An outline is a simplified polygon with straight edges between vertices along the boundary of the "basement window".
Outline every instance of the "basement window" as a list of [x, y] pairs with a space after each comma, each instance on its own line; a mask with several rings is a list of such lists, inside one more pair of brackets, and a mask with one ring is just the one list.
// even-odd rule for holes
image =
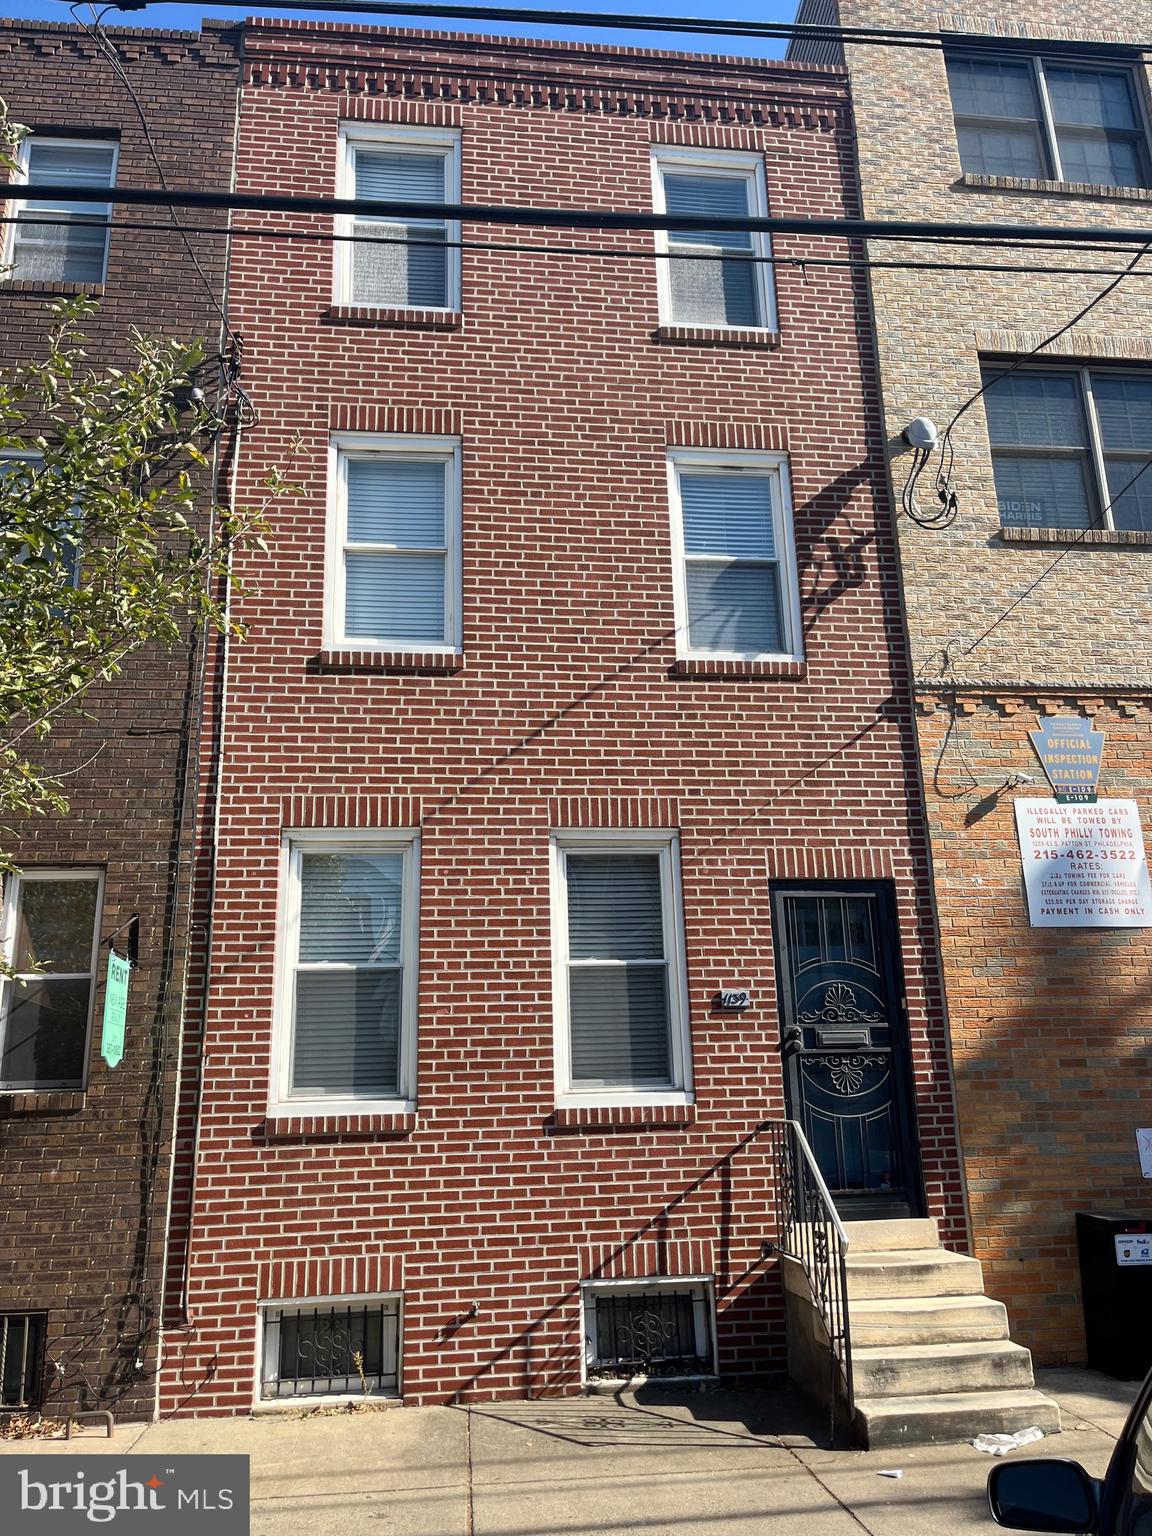
[[263, 1308], [263, 1362], [261, 1376], [261, 1397], [267, 1399], [353, 1394], [395, 1396], [398, 1392], [398, 1370], [400, 1299], [396, 1297], [329, 1300]]
[[586, 1373], [589, 1380], [640, 1377], [681, 1378], [711, 1376], [716, 1370], [711, 1289], [706, 1280], [675, 1279], [623, 1284], [588, 1285], [584, 1290]]
[[38, 1406], [41, 1392], [46, 1314], [0, 1314], [0, 1409], [20, 1409]]

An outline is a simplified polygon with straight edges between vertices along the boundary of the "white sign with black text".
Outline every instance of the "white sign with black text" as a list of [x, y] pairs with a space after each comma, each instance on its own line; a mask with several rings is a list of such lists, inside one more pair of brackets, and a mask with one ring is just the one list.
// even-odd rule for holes
[[1017, 799], [1014, 803], [1031, 927], [1152, 928], [1152, 891], [1138, 807], [1132, 800], [1102, 799], [1093, 804], [1062, 804], [1050, 799]]

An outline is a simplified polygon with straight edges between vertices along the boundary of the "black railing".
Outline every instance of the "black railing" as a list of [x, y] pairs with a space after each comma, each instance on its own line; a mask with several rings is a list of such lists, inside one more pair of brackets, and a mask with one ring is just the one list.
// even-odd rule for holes
[[397, 1390], [398, 1305], [394, 1300], [368, 1304], [306, 1308], [300, 1307], [268, 1308], [265, 1313], [263, 1397], [388, 1393]]
[[830, 1356], [838, 1371], [840, 1392], [832, 1382], [831, 1400], [834, 1413], [837, 1397], [844, 1400], [850, 1420], [854, 1401], [846, 1258], [849, 1239], [799, 1121], [773, 1119], [762, 1126], [771, 1139], [775, 1172], [779, 1232], [775, 1246], [780, 1254], [795, 1261], [803, 1271], [810, 1296], [827, 1339]]

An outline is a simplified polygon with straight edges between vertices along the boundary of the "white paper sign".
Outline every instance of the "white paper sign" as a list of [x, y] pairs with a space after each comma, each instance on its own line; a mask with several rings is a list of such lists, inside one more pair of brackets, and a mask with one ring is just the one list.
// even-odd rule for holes
[[1152, 927], [1152, 892], [1138, 808], [1133, 800], [1100, 800], [1094, 804], [1061, 804], [1049, 799], [1016, 799], [1015, 811], [1031, 927]]
[[1152, 1179], [1152, 1128], [1136, 1130], [1136, 1135], [1142, 1175], [1147, 1179]]
[[1152, 1266], [1152, 1234], [1122, 1234], [1114, 1236], [1117, 1266], [1124, 1267], [1145, 1265]]

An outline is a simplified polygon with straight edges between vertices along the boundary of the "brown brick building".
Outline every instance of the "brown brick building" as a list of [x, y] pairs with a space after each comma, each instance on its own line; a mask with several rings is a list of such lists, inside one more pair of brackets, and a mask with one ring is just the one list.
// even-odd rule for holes
[[[926, 528], [900, 517], [900, 555], [918, 698], [920, 756], [929, 818], [972, 1234], [992, 1292], [1009, 1303], [1015, 1334], [1048, 1363], [1084, 1358], [1074, 1212], [1103, 1209], [1152, 1216], [1152, 1192], [1141, 1178], [1134, 1132], [1149, 1121], [1152, 1060], [1148, 926], [1087, 926], [1080, 908], [1061, 926], [1030, 926], [1012, 801], [1052, 799], [1028, 734], [1042, 718], [1078, 717], [1105, 733], [1100, 799], [1135, 800], [1146, 827], [1152, 772], [1149, 575], [1152, 546], [1152, 472], [1137, 481], [1152, 455], [1152, 294], [1146, 274], [1132, 276], [1060, 338], [1028, 356], [1088, 303], [1134, 252], [996, 252], [872, 243], [875, 259], [1037, 265], [1025, 273], [873, 270], [871, 276], [891, 474], [899, 495], [914, 459], [899, 435], [920, 414], [943, 427], [986, 380], [989, 392], [960, 418], [954, 436], [958, 514], [949, 527]], [[914, 28], [947, 33], [945, 51], [848, 46], [864, 213], [879, 218], [1148, 229], [1152, 189], [1146, 6], [1133, 0], [1052, 0], [1041, 8], [1011, 0], [993, 10], [943, 9], [924, 0], [813, 0], [801, 7], [801, 22]], [[918, 484], [917, 505], [938, 511], [933, 462]], [[793, 52], [828, 63], [844, 62], [835, 46], [809, 44]]]
[[[90, 718], [63, 720], [41, 755], [47, 767], [64, 774], [72, 814], [4, 832], [4, 846], [21, 868], [6, 890], [5, 928], [10, 940], [17, 919], [49, 974], [29, 989], [6, 986], [0, 1008], [3, 1073], [0, 1083], [0, 1323], [4, 1346], [3, 1404], [40, 1399], [48, 1412], [99, 1406], [127, 1418], [149, 1417], [155, 1409], [159, 1311], [187, 939], [191, 800], [199, 707], [201, 661], [192, 642], [171, 654], [142, 654], [88, 701]], [[206, 340], [210, 359], [219, 345], [225, 250], [220, 236], [192, 235], [203, 278], [162, 210], [142, 212], [157, 231], [102, 230], [73, 220], [64, 232], [15, 228], [3, 252], [12, 274], [0, 283], [4, 366], [35, 354], [45, 334], [52, 297], [85, 291], [99, 296], [100, 313], [85, 325], [95, 366], [125, 358], [129, 329]], [[156, 186], [157, 176], [132, 100], [88, 34], [73, 25], [0, 22], [3, 92], [13, 117], [34, 129], [22, 152], [29, 179]], [[173, 187], [222, 187], [228, 184], [238, 71], [235, 33], [216, 27], [199, 34], [118, 29], [110, 34], [149, 122], [160, 159]], [[98, 1054], [108, 943], [115, 935], [123, 953], [131, 915], [140, 918], [140, 963], [131, 980], [123, 1061], [111, 1070]], [[202, 382], [216, 389], [214, 361]]]

